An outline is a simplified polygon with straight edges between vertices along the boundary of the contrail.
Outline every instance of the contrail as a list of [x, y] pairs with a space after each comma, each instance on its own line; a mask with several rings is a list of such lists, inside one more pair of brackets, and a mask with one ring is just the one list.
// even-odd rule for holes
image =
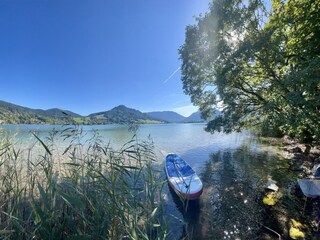
[[167, 79], [163, 81], [163, 84], [167, 83], [175, 74], [177, 72], [181, 69], [180, 68], [179, 66]]

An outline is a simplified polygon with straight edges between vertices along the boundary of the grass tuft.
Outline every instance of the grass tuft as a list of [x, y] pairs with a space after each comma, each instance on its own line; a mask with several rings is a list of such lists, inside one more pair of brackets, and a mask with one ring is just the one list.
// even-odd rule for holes
[[[33, 132], [34, 138], [30, 148], [23, 149], [17, 148], [13, 141], [6, 139], [0, 141], [0, 239], [165, 239], [168, 232], [162, 212], [162, 188], [164, 183], [154, 163], [156, 159], [152, 142], [139, 142], [135, 136], [119, 150], [112, 149], [109, 143], [104, 143], [97, 132], [89, 139], [83, 134], [81, 127], [67, 127], [61, 131], [53, 131], [45, 139]], [[62, 149], [57, 146], [57, 141], [63, 141], [66, 146]]]

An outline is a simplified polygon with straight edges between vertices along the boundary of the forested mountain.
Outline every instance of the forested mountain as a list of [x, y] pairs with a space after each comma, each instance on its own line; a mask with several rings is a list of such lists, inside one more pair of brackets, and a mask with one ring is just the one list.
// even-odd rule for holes
[[171, 111], [155, 111], [153, 112], [147, 112], [146, 114], [152, 118], [167, 122], [174, 123], [184, 122], [186, 119], [187, 118], [175, 112]]
[[189, 117], [185, 118], [184, 122], [204, 122], [204, 121], [201, 117], [201, 112], [199, 111], [192, 113]]
[[63, 110], [56, 108], [46, 110], [38, 109], [33, 109], [17, 105], [3, 101], [0, 101], [0, 123], [15, 124], [71, 124], [75, 123], [84, 124], [104, 124], [117, 123], [121, 124], [126, 123], [156, 123], [161, 122], [137, 110], [125, 107], [126, 106], [121, 105], [110, 110], [102, 112], [90, 114], [90, 115], [86, 117], [67, 110]]
[[120, 105], [108, 111], [90, 114], [88, 117], [91, 121], [97, 124], [114, 123], [120, 123], [118, 124], [127, 123], [157, 123], [162, 122], [151, 117], [146, 114], [139, 111], [138, 110], [129, 108], [123, 105]]
[[[186, 117], [172, 111], [165, 111], [161, 112], [152, 112], [146, 113], [150, 116], [156, 119], [157, 119], [172, 123], [190, 123], [201, 122], [205, 122], [205, 120], [201, 118], [201, 112], [199, 111], [192, 113], [190, 116]], [[213, 109], [212, 112], [212, 119], [221, 114], [219, 110]]]
[[84, 117], [76, 113], [66, 110], [62, 110], [58, 108], [54, 108], [46, 110], [36, 109], [35, 112], [41, 115], [49, 116], [50, 117], [61, 118], [65, 118], [67, 116], [77, 118], [79, 118]]
[[0, 123], [17, 124], [39, 124], [37, 123], [44, 124], [67, 124], [73, 122], [77, 118], [84, 118], [80, 115], [67, 110], [63, 110], [56, 108], [47, 110], [35, 109], [24, 107], [3, 101], [0, 101]]
[[[202, 112], [198, 111], [192, 114], [184, 120], [186, 121], [184, 122], [204, 122], [206, 121], [202, 118], [201, 117], [201, 113]], [[220, 115], [222, 113], [219, 110], [215, 109], [212, 110], [212, 115], [210, 119], [213, 119]]]
[[[54, 108], [46, 110], [38, 109], [33, 109], [17, 105], [0, 100], [0, 123], [11, 124], [76, 124], [113, 124], [148, 123], [163, 123], [168, 122], [173, 123], [201, 122], [205, 122], [201, 117], [200, 112], [192, 113], [189, 117], [185, 117], [173, 111], [169, 111], [142, 113], [141, 111], [127, 107], [123, 105], [118, 106], [110, 110], [91, 114], [87, 116], [82, 116], [71, 111]], [[213, 111], [221, 113], [216, 110]]]

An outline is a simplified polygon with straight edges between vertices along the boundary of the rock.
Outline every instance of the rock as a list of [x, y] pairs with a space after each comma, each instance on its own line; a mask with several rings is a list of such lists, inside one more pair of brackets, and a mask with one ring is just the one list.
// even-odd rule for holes
[[315, 178], [320, 178], [320, 164], [318, 164], [314, 166], [312, 170], [312, 173]]
[[291, 152], [296, 153], [302, 153], [302, 149], [301, 148], [297, 146], [297, 147], [292, 148], [291, 151]]
[[272, 180], [270, 180], [266, 183], [265, 188], [266, 188], [273, 191], [277, 192], [279, 189], [279, 188], [276, 184], [276, 182]]
[[311, 145], [307, 144], [305, 150], [304, 149], [304, 154], [307, 155], [309, 154], [311, 149]]
[[288, 136], [286, 134], [283, 138], [285, 142], [290, 143], [294, 143], [295, 141], [291, 138]]
[[310, 169], [311, 168], [306, 167], [308, 166], [301, 165], [299, 169], [300, 169], [305, 173], [308, 175], [310, 175], [312, 173]]

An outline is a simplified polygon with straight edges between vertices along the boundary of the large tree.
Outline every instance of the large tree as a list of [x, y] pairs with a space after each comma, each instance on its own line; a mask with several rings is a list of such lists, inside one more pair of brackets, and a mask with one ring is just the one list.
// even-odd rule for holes
[[179, 50], [182, 61], [182, 80], [185, 93], [191, 96], [192, 102], [199, 107], [204, 117], [208, 117], [213, 106], [223, 102], [224, 109], [222, 115], [208, 123], [207, 130], [213, 132], [222, 130], [226, 132], [237, 131], [249, 127], [258, 127], [263, 133], [286, 134], [307, 142], [319, 141], [320, 133], [320, 1], [300, 0], [290, 0], [286, 1], [274, 0], [271, 6], [260, 0], [241, 1], [237, 0], [213, 0], [207, 13], [197, 19], [197, 24], [187, 26], [185, 43]]

